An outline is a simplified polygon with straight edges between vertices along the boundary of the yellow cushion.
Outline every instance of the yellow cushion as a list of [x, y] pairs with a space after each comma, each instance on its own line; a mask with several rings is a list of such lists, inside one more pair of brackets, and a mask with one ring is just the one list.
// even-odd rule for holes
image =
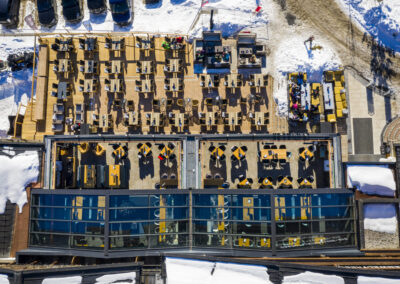
[[343, 105], [341, 101], [340, 102], [336, 102], [336, 106], [338, 110], [342, 110], [343, 109]]
[[327, 121], [331, 123], [332, 123], [336, 122], [336, 118], [335, 114], [328, 114], [327, 117]]
[[343, 117], [343, 113], [341, 109], [337, 109], [337, 113], [336, 111], [337, 114], [338, 119], [339, 118]]
[[343, 107], [343, 108], [347, 108], [347, 102], [346, 101], [342, 101]]
[[346, 101], [346, 94], [347, 93], [343, 92], [341, 94], [342, 101]]
[[340, 94], [335, 94], [335, 101], [337, 102], [341, 102], [342, 100]]
[[341, 87], [342, 89], [342, 85], [341, 81], [335, 81], [334, 85], [335, 83], [335, 87]]
[[345, 82], [344, 75], [342, 75], [341, 77], [341, 81], [344, 85]]

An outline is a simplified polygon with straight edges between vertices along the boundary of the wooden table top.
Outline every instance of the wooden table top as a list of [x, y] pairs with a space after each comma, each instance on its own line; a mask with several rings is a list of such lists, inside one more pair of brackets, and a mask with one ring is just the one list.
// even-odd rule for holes
[[274, 159], [286, 159], [287, 157], [287, 149], [262, 149], [261, 152], [261, 156], [262, 160], [270, 159], [269, 160], [276, 158]]

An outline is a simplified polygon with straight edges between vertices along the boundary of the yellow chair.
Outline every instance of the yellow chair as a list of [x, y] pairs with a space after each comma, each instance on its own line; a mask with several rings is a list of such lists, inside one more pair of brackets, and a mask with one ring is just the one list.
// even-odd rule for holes
[[343, 116], [343, 111], [338, 109], [336, 112], [338, 118], [344, 117]]
[[83, 154], [87, 152], [88, 152], [89, 148], [89, 144], [87, 142], [83, 142], [85, 143], [81, 143], [78, 147], [78, 151], [79, 150], [81, 154]]
[[95, 153], [98, 157], [99, 156], [103, 155], [106, 149], [101, 145], [99, 144], [97, 144], [95, 149]]
[[346, 94], [347, 93], [343, 92], [341, 94], [342, 101], [346, 101]]
[[339, 94], [340, 96], [341, 90], [344, 88], [340, 87], [334, 87], [334, 92], [335, 94]]
[[347, 102], [346, 101], [342, 101], [343, 107], [343, 109], [347, 109]]
[[341, 81], [335, 81], [334, 84], [335, 87], [338, 87], [343, 88]]
[[336, 102], [336, 106], [337, 110], [343, 110], [343, 105], [341, 101], [340, 102]]
[[335, 94], [335, 102], [341, 102], [342, 100], [340, 94]]
[[335, 123], [336, 122], [336, 118], [335, 114], [328, 114], [327, 117], [327, 121], [331, 123]]

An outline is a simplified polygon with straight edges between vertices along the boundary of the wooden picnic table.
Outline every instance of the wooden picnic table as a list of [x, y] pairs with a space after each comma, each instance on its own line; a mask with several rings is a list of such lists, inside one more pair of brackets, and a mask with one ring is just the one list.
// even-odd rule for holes
[[238, 85], [239, 81], [238, 78], [239, 74], [235, 74], [237, 73], [233, 74], [228, 74], [227, 77], [227, 83], [226, 87], [231, 88], [235, 88], [239, 87]]
[[141, 92], [145, 93], [150, 92], [154, 91], [153, 90], [152, 81], [149, 79], [143, 79], [145, 80], [141, 80], [142, 86], [141, 88]]
[[70, 70], [70, 66], [69, 59], [60, 59], [59, 61], [58, 72], [61, 73], [68, 73]]
[[255, 125], [259, 126], [263, 126], [266, 125], [265, 122], [265, 113], [263, 112], [255, 112], [255, 121], [254, 119]]
[[170, 78], [170, 90], [174, 92], [178, 92], [179, 91], [179, 87], [180, 83], [179, 82], [179, 78]]
[[282, 159], [287, 159], [287, 149], [262, 149], [261, 152], [261, 156], [262, 160]]
[[116, 51], [122, 50], [122, 46], [121, 41], [122, 43], [122, 38], [120, 37], [112, 37], [111, 40], [111, 50]]
[[110, 92], [121, 92], [122, 90], [122, 88], [121, 79], [110, 79]]
[[170, 61], [169, 68], [170, 72], [176, 73], [174, 72], [179, 72], [180, 67], [179, 60], [180, 59], [170, 59]]
[[159, 127], [160, 125], [160, 113], [153, 112], [151, 113], [150, 124], [152, 126]]
[[120, 60], [112, 60], [111, 63], [111, 73], [114, 74], [118, 74], [122, 73], [122, 64]]
[[264, 76], [266, 75], [262, 74], [254, 74], [254, 87], [266, 87], [267, 80], [264, 80]]
[[96, 91], [96, 86], [95, 88], [94, 80], [92, 79], [84, 79], [84, 89], [83, 89], [85, 93], [91, 93]]
[[94, 65], [95, 61], [93, 60], [85, 60], [84, 63], [84, 73], [87, 74], [91, 74], [96, 73], [94, 67]]
[[185, 117], [184, 113], [179, 113], [175, 115], [175, 126], [179, 128], [183, 127], [185, 124]]
[[207, 112], [206, 115], [206, 125], [210, 127], [214, 125], [215, 125], [215, 116], [214, 112]]
[[146, 60], [148, 61], [141, 61], [142, 65], [141, 72], [141, 74], [151, 74], [153, 73], [152, 66], [152, 61]]
[[131, 125], [138, 125], [139, 123], [139, 119], [138, 112], [129, 112], [128, 115], [128, 124]]
[[239, 113], [237, 112], [229, 112], [228, 115], [228, 124], [232, 127], [239, 125]]

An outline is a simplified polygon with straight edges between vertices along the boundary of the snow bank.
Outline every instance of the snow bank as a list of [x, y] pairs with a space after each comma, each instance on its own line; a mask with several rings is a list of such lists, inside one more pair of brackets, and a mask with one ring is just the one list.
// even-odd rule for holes
[[308, 272], [309, 271], [302, 273], [296, 275], [284, 277], [282, 284], [320, 284], [322, 283], [327, 284], [345, 284], [344, 279], [338, 276], [332, 275], [327, 275], [318, 273]]
[[10, 283], [8, 279], [8, 276], [6, 275], [0, 274], [0, 284], [8, 284]]
[[336, 0], [341, 8], [346, 14], [350, 14], [351, 17], [361, 28], [369, 33], [379, 41], [398, 52], [400, 52], [400, 2], [395, 0], [383, 0], [379, 1], [373, 0]]
[[27, 151], [9, 158], [6, 154], [0, 155], [0, 178], [1, 182], [0, 189], [0, 214], [4, 213], [6, 203], [9, 199], [12, 203], [16, 203], [19, 207], [19, 211], [22, 212], [22, 209], [27, 200], [25, 189], [29, 183], [36, 182], [39, 174], [39, 164], [38, 153], [35, 151]]
[[363, 208], [364, 208], [364, 229], [368, 229], [374, 231], [393, 234], [396, 233], [397, 227], [397, 220], [396, 209], [394, 204], [365, 204]]
[[135, 283], [136, 279], [136, 273], [134, 272], [130, 272], [126, 273], [115, 274], [105, 275], [98, 278], [96, 278], [96, 284], [110, 284], [118, 281], [118, 283], [122, 283], [119, 281], [131, 281], [127, 283]]
[[381, 165], [347, 165], [347, 181], [348, 187], [356, 187], [360, 191], [367, 194], [373, 195], [390, 196], [394, 196], [396, 188], [396, 186], [392, 170], [390, 170], [387, 166]]
[[82, 280], [82, 277], [80, 276], [73, 276], [73, 277], [55, 278], [45, 278], [42, 282], [42, 284], [61, 284], [59, 283], [66, 284], [80, 284]]
[[386, 278], [374, 277], [358, 276], [357, 279], [357, 283], [360, 284], [378, 284], [376, 283], [383, 284], [396, 284], [400, 283], [400, 279], [394, 279]]
[[189, 283], [194, 284], [218, 284], [222, 283], [241, 284], [245, 283], [260, 284], [266, 284], [270, 283], [266, 268], [262, 266], [247, 265], [243, 265], [227, 263], [217, 263], [205, 261], [190, 260], [174, 258], [166, 258], [167, 284], [185, 284]]

